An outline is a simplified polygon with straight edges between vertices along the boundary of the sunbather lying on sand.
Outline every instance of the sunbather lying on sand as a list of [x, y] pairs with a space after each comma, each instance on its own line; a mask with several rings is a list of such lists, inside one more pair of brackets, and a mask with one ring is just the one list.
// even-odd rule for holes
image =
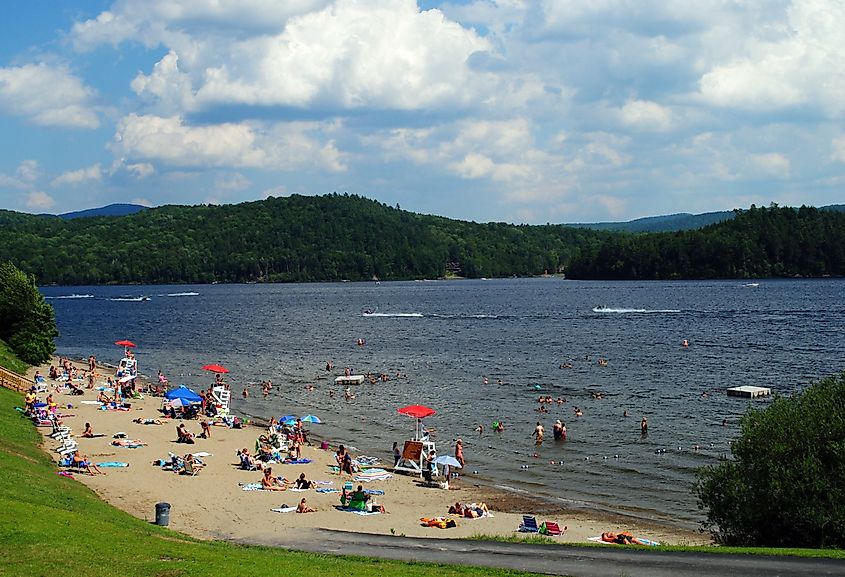
[[138, 418], [132, 420], [135, 423], [146, 425], [161, 425], [164, 423], [158, 419], [154, 419], [146, 418], [144, 419]]

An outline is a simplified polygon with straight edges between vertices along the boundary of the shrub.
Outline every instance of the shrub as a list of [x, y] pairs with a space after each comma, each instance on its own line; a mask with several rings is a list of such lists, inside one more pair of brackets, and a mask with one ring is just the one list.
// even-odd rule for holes
[[789, 547], [845, 547], [845, 373], [825, 378], [789, 398], [777, 398], [764, 410], [750, 410], [742, 417], [740, 437], [731, 444], [733, 459], [722, 459], [718, 465], [706, 467], [698, 471], [694, 489], [701, 509], [708, 510], [702, 526], [710, 531], [716, 541], [732, 545]]
[[33, 365], [48, 361], [55, 350], [53, 339], [58, 335], [53, 308], [44, 299], [38, 290], [33, 276], [28, 276], [8, 262], [0, 263], [0, 338], [6, 341], [9, 346], [20, 359]]

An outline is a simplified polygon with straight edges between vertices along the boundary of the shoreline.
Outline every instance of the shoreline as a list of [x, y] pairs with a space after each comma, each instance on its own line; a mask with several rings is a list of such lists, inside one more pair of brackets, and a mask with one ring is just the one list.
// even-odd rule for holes
[[[155, 502], [166, 501], [172, 503], [171, 528], [201, 539], [220, 539], [241, 542], [274, 540], [287, 541], [297, 527], [325, 528], [422, 537], [459, 538], [477, 534], [515, 535], [523, 514], [536, 514], [538, 522], [554, 519], [570, 528], [559, 540], [566, 542], [583, 542], [606, 531], [628, 530], [668, 544], [710, 544], [708, 534], [637, 517], [594, 509], [588, 510], [546, 500], [538, 496], [489, 485], [485, 480], [462, 476], [454, 484], [455, 490], [422, 488], [416, 478], [398, 474], [385, 481], [364, 483], [365, 487], [384, 490], [384, 495], [376, 497], [389, 513], [362, 517], [334, 510], [338, 494], [288, 491], [242, 491], [238, 484], [259, 482], [260, 472], [246, 472], [237, 467], [235, 452], [240, 446], [252, 449], [256, 437], [267, 429], [250, 425], [240, 429], [214, 426], [211, 439], [197, 439], [196, 445], [179, 445], [174, 442], [176, 421], [163, 426], [134, 424], [132, 418], [161, 418], [157, 410], [162, 398], [152, 397], [131, 400], [132, 408], [129, 412], [102, 411], [95, 405], [79, 403], [93, 398], [89, 388], [82, 397], [53, 393], [61, 406], [73, 405], [73, 416], [63, 419], [76, 435], [80, 448], [96, 462], [117, 460], [128, 462], [129, 467], [104, 469], [108, 474], [95, 476], [76, 474], [77, 478], [112, 505], [142, 519], [152, 520]], [[275, 471], [291, 480], [304, 471], [309, 479], [330, 481], [335, 489], [351, 478], [330, 473], [327, 467], [333, 460], [333, 453], [315, 447], [313, 431], [312, 446], [304, 447], [303, 456], [313, 460], [309, 465], [271, 465]], [[475, 520], [458, 518], [458, 527], [444, 530], [420, 526], [419, 517], [447, 516], [448, 505], [455, 502], [486, 502], [494, 516]], [[151, 462], [172, 452], [181, 454], [187, 450], [210, 452], [206, 467], [196, 477], [188, 478], [151, 466]], [[311, 514], [282, 514], [269, 511], [280, 504], [295, 505], [303, 495], [319, 512]], [[147, 444], [134, 450], [110, 445], [112, 434], [120, 431]], [[95, 432], [106, 434], [104, 439], [82, 439], [78, 436], [86, 422], [91, 422]], [[56, 460], [56, 441], [46, 436], [42, 446]], [[192, 432], [199, 432], [198, 421], [184, 421]], [[30, 376], [38, 369], [47, 374], [45, 367], [32, 367]], [[101, 373], [96, 385], [100, 386], [106, 375]], [[75, 367], [85, 364], [73, 360]]]

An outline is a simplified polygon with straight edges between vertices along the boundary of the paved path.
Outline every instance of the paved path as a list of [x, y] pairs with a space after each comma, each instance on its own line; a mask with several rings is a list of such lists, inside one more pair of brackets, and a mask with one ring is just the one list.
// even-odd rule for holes
[[775, 556], [661, 552], [641, 548], [560, 546], [533, 544], [488, 542], [451, 539], [397, 537], [320, 529], [312, 529], [295, 542], [267, 542], [263, 544], [313, 552], [385, 558], [398, 560], [493, 567], [549, 574], [582, 577], [624, 576], [629, 577], [701, 577], [724, 576], [760, 577], [820, 577], [845, 575], [845, 561]]

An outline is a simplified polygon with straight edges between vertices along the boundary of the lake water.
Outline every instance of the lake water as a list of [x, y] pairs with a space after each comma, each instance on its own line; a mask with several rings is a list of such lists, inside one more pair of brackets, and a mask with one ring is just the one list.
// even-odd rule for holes
[[[410, 438], [415, 423], [395, 410], [407, 404], [426, 404], [438, 412], [425, 423], [435, 431], [439, 454], [452, 452], [455, 438], [463, 438], [468, 473], [489, 483], [582, 507], [594, 507], [692, 527], [701, 518], [690, 490], [696, 467], [716, 463], [738, 433], [738, 419], [749, 406], [764, 407], [769, 401], [726, 397], [727, 386], [761, 385], [788, 395], [816, 379], [845, 369], [845, 281], [836, 279], [760, 281], [758, 287], [739, 281], [656, 282], [580, 282], [546, 278], [477, 281], [97, 287], [44, 287], [43, 292], [56, 309], [59, 354], [117, 363], [123, 350], [111, 343], [124, 338], [136, 342], [141, 373], [153, 375], [161, 368], [173, 383], [206, 388], [212, 379], [199, 368], [210, 362], [229, 367], [236, 414], [258, 417], [313, 413], [327, 422], [310, 427], [320, 437], [351, 444], [368, 454], [387, 457], [392, 442]], [[386, 383], [356, 387], [357, 398], [347, 402], [333, 380], [347, 366], [355, 373], [386, 373], [394, 377]], [[270, 378], [276, 387], [265, 401], [254, 384], [247, 400], [239, 397], [243, 387]], [[538, 414], [538, 395], [566, 398], [567, 402]], [[556, 418], [567, 423], [568, 441], [553, 442], [550, 431]], [[530, 435], [538, 418], [547, 427], [546, 442], [536, 448]], [[649, 435], [640, 436], [640, 417], [648, 417]], [[491, 422], [504, 421], [505, 431], [492, 433]], [[324, 370], [328, 359], [337, 367], [330, 375]], [[124, 300], [149, 295], [146, 301]], [[571, 360], [573, 369], [558, 368]], [[483, 436], [474, 430], [483, 423]]]

